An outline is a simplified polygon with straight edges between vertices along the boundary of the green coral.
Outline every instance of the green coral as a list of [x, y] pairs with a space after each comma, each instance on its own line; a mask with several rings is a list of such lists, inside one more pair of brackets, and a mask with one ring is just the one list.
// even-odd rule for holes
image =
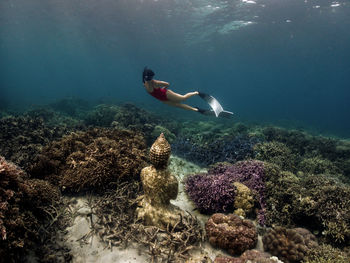
[[163, 133], [165, 137], [170, 144], [174, 141], [176, 137], [175, 134], [168, 130], [167, 128], [160, 125], [156, 125], [153, 130], [151, 134], [151, 136], [153, 139], [153, 140], [157, 139], [160, 134]]
[[288, 147], [284, 144], [276, 141], [271, 141], [273, 142], [267, 142], [259, 143], [254, 146], [254, 150], [256, 153], [256, 159], [276, 164], [284, 170], [293, 171], [297, 170], [296, 169], [296, 157]]
[[267, 224], [272, 225], [277, 224], [292, 227], [300, 225], [316, 231], [320, 233], [324, 239], [336, 244], [349, 244], [350, 240], [350, 187], [341, 183], [336, 179], [320, 175], [311, 175], [300, 173], [296, 175], [290, 172], [279, 171], [273, 166], [266, 164], [265, 167], [272, 167], [266, 170], [267, 178], [266, 186], [267, 206]]
[[317, 247], [312, 249], [309, 253], [307, 257], [301, 262], [303, 263], [346, 263], [350, 262], [350, 257], [348, 257], [345, 253], [340, 250], [329, 245], [321, 245]]
[[110, 127], [114, 119], [114, 116], [118, 113], [120, 109], [118, 106], [112, 105], [100, 104], [95, 107], [93, 111], [89, 112], [86, 116], [84, 122], [88, 125], [103, 127]]
[[320, 157], [313, 157], [309, 158], [306, 158], [301, 161], [299, 165], [299, 169], [304, 172], [312, 174], [335, 174], [340, 173], [340, 171], [331, 161], [327, 159], [323, 159]]

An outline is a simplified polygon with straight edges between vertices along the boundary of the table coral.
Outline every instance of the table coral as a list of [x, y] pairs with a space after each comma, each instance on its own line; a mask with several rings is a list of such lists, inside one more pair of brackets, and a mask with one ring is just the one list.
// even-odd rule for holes
[[249, 249], [255, 248], [257, 241], [258, 237], [256, 229], [254, 225], [250, 220], [242, 219], [238, 216], [233, 214], [229, 214], [227, 215], [218, 213], [211, 216], [207, 222], [205, 226], [206, 231], [210, 244], [216, 247], [222, 248], [227, 250], [230, 254], [234, 255], [238, 255]]
[[297, 228], [289, 229], [282, 227], [277, 227], [269, 231], [264, 235], [263, 239], [264, 249], [271, 254], [279, 257], [283, 262], [288, 263], [297, 263], [302, 261], [307, 255], [310, 250], [318, 246], [316, 238], [311, 232], [306, 229], [302, 228]]

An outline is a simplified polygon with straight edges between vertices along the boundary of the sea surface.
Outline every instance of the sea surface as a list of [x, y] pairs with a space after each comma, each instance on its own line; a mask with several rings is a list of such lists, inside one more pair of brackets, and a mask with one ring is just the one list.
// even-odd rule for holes
[[[183, 93], [198, 90], [211, 94], [221, 102], [224, 108], [235, 113], [235, 119], [305, 128], [323, 134], [350, 138], [350, 2], [346, 0], [335, 1], [321, 0], [105, 0], [0, 0], [0, 110], [19, 109], [38, 104], [43, 104], [69, 97], [91, 100], [126, 101], [155, 108], [161, 111], [167, 107], [148, 95], [143, 88], [141, 78], [142, 69], [147, 66], [156, 72], [155, 78], [170, 82], [172, 91]], [[196, 113], [174, 109], [175, 114], [197, 117]], [[192, 105], [207, 106], [198, 98], [192, 98], [187, 102]]]

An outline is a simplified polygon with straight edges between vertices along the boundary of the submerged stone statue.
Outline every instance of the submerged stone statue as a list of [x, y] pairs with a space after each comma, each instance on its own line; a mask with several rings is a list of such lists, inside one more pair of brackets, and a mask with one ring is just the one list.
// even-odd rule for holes
[[180, 220], [181, 216], [184, 217], [183, 211], [170, 203], [170, 199], [176, 199], [178, 192], [178, 180], [167, 169], [169, 158], [171, 153], [171, 149], [170, 145], [165, 138], [163, 132], [153, 144], [150, 150], [150, 154], [149, 154], [151, 165], [142, 169], [141, 174], [141, 179], [144, 191], [144, 195], [137, 209], [138, 218], [143, 220], [146, 225], [152, 225], [161, 228], [165, 228], [168, 226], [174, 226]]

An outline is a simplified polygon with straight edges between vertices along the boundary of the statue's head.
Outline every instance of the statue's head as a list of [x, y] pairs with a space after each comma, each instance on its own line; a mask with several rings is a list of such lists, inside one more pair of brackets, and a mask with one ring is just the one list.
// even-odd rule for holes
[[151, 147], [149, 156], [150, 160], [151, 163], [157, 168], [166, 168], [168, 164], [168, 162], [171, 152], [171, 147], [167, 140], [166, 140], [164, 135], [162, 132], [160, 135]]

